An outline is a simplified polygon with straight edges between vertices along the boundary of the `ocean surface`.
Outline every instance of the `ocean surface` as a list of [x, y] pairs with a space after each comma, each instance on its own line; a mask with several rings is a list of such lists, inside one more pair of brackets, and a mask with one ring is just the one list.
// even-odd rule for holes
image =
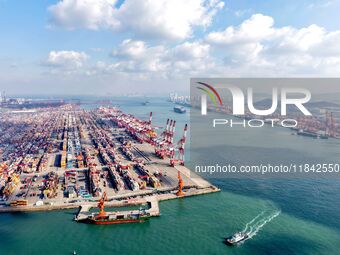
[[[100, 226], [81, 224], [72, 221], [76, 210], [30, 213], [0, 214], [0, 254], [72, 254], [74, 250], [79, 254], [125, 254], [129, 255], [156, 254], [174, 255], [181, 254], [203, 254], [207, 255], [229, 254], [233, 255], [250, 254], [286, 255], [295, 254], [301, 255], [340, 254], [340, 181], [336, 179], [317, 180], [313, 179], [270, 179], [264, 180], [244, 179], [210, 178], [211, 182], [223, 190], [218, 193], [170, 201], [160, 202], [161, 216], [142, 224], [135, 224]], [[179, 138], [185, 123], [189, 122], [189, 114], [177, 114], [172, 111], [173, 105], [164, 98], [149, 98], [150, 104], [142, 107], [143, 98], [116, 98], [113, 102], [123, 110], [139, 117], [147, 119], [150, 111], [153, 111], [153, 124], [164, 127], [167, 118], [171, 116], [177, 121], [177, 132]], [[290, 131], [280, 128], [274, 128], [274, 130], [266, 130], [256, 136], [249, 147], [265, 147], [267, 136], [274, 132], [282, 134], [282, 145], [278, 150], [282, 151], [282, 146], [287, 146], [287, 151], [291, 151], [291, 143], [284, 143], [289, 139], [303, 139], [294, 148], [300, 156], [308, 158], [322, 148], [329, 149], [332, 155], [340, 155], [340, 141], [332, 139], [324, 140], [316, 140], [309, 138], [291, 136]], [[239, 246], [229, 247], [222, 243], [224, 237], [242, 230], [250, 231], [252, 237]], [[244, 150], [245, 143], [240, 150], [231, 141], [232, 155], [241, 155]], [[97, 105], [86, 104], [83, 108], [92, 108]], [[306, 150], [301, 144], [308, 144]]]

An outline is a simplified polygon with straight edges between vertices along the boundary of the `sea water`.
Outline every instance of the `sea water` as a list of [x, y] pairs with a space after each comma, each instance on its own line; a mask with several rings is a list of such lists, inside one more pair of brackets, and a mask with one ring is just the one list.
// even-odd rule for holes
[[[340, 254], [340, 182], [336, 179], [330, 180], [296, 179], [270, 179], [266, 180], [248, 179], [211, 178], [208, 180], [221, 189], [219, 193], [168, 201], [160, 203], [161, 216], [142, 224], [131, 224], [100, 226], [75, 223], [72, 219], [77, 210], [70, 210], [46, 212], [0, 214], [0, 254], [50, 254], [72, 254], [75, 250], [79, 255], [92, 254], [124, 254], [128, 255], [157, 254], [173, 255], [202, 254], [206, 255], [229, 254], [247, 255], [266, 254], [274, 255], [279, 254], [286, 255]], [[149, 98], [150, 104], [142, 107], [143, 97], [139, 102], [137, 98], [116, 98], [113, 103], [124, 111], [135, 115], [140, 118], [148, 119], [149, 112], [153, 111], [153, 124], [163, 128], [168, 117], [177, 119], [177, 140], [181, 136], [184, 125], [189, 119], [189, 114], [177, 114], [173, 112], [173, 105], [164, 98]], [[293, 137], [293, 139], [303, 139], [308, 144], [316, 144], [307, 148], [297, 148], [302, 156], [309, 158], [312, 153], [318, 154], [318, 150], [324, 147], [334, 154], [339, 153], [339, 143], [336, 139], [316, 140], [305, 137]], [[273, 132], [251, 137], [250, 149], [259, 144], [265, 148], [266, 136], [282, 134], [282, 147], [277, 149], [279, 154], [290, 146], [286, 141], [291, 134], [287, 129], [274, 128]], [[228, 247], [223, 242], [223, 238], [243, 229], [252, 237], [236, 247]], [[241, 160], [246, 144], [239, 148], [231, 140], [232, 156]], [[94, 108], [96, 104], [82, 106], [86, 108]]]

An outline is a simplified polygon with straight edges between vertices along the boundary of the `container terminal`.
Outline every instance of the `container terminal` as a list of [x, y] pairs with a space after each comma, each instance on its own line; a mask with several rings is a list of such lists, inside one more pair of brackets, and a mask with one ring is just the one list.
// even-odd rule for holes
[[[103, 202], [107, 207], [114, 206], [147, 205], [143, 212], [149, 216], [160, 216], [158, 201], [209, 193], [220, 190], [184, 166], [185, 160], [185, 145], [188, 126], [181, 127], [182, 136], [178, 142], [174, 140], [176, 129], [176, 121], [168, 119], [164, 128], [161, 133], [157, 133], [152, 123], [152, 112], [148, 120], [141, 120], [114, 107], [100, 107], [96, 109], [86, 110], [82, 109], [75, 104], [66, 104], [59, 106], [37, 108], [32, 111], [6, 111], [2, 113], [0, 124], [0, 212], [35, 211], [76, 208], [80, 208], [75, 220], [83, 221], [91, 216], [90, 209], [98, 205], [103, 215]], [[127, 217], [133, 215], [126, 213]]]

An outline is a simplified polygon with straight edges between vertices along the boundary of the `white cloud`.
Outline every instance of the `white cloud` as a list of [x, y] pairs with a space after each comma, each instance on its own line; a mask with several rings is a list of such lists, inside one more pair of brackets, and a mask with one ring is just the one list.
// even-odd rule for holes
[[177, 46], [170, 50], [169, 55], [166, 57], [169, 58], [171, 62], [171, 67], [170, 74], [172, 77], [187, 78], [187, 79], [193, 76], [202, 76], [213, 75], [216, 64], [216, 59], [210, 55], [210, 45], [200, 42], [186, 42]]
[[183, 39], [191, 37], [194, 27], [206, 27], [210, 25], [213, 17], [217, 11], [224, 7], [224, 3], [220, 0], [155, 0], [125, 0], [119, 8], [115, 8], [116, 0], [62, 0], [56, 4], [49, 7], [49, 11], [52, 15], [51, 20], [52, 24], [70, 29], [82, 28], [93, 29], [104, 29], [109, 28], [116, 30], [130, 32], [135, 35], [149, 38], [176, 39]]
[[194, 42], [190, 43], [191, 42], [186, 42], [184, 43], [176, 46], [173, 50], [173, 56], [177, 59], [188, 60], [195, 59], [199, 59], [209, 57], [209, 53], [210, 47], [208, 44], [203, 44], [198, 42]]
[[336, 3], [337, 3], [338, 0], [334, 0], [326, 1], [323, 0], [323, 1], [320, 2], [320, 1], [313, 2], [308, 4], [307, 7], [312, 9], [315, 8], [326, 8], [331, 6]]
[[[274, 26], [274, 18], [260, 14], [254, 14], [249, 19], [245, 20], [238, 26], [230, 26], [220, 31], [209, 32], [203, 39], [187, 41], [175, 45], [166, 43], [156, 45], [146, 40], [138, 40], [128, 39], [121, 42], [111, 53], [112, 61], [98, 61], [95, 66], [91, 69], [86, 65], [82, 72], [89, 75], [112, 74], [119, 75], [127, 80], [132, 79], [139, 80], [156, 79], [173, 80], [196, 76], [317, 76], [337, 76], [340, 71], [340, 30], [330, 32], [316, 24], [300, 28], [289, 26], [282, 27]], [[47, 62], [49, 65], [60, 66], [67, 70], [83, 67], [88, 55], [82, 52], [56, 52], [52, 51]]]
[[73, 70], [78, 69], [84, 66], [84, 64], [88, 58], [88, 57], [84, 52], [70, 51], [51, 51], [48, 56], [47, 60], [45, 62], [46, 65], [55, 68], [59, 68], [65, 70]]
[[340, 46], [338, 43], [340, 40], [340, 31], [328, 32], [320, 26], [314, 25], [298, 29], [290, 26], [282, 27], [274, 27], [274, 18], [260, 14], [255, 14], [238, 26], [229, 26], [224, 31], [212, 32], [206, 36], [206, 42], [210, 44], [216, 52], [224, 56], [226, 70], [233, 70], [237, 73], [243, 73], [249, 75], [280, 75], [284, 76], [295, 75], [306, 75], [310, 76], [325, 75], [329, 75], [336, 76], [340, 69]]
[[114, 7], [116, 0], [62, 0], [56, 4], [49, 7], [48, 9], [51, 14], [51, 18], [50, 22], [54, 25], [63, 27], [67, 29], [74, 29], [83, 28], [95, 30], [102, 28], [114, 28], [118, 27], [119, 23], [114, 16], [116, 11]]
[[117, 61], [115, 64], [115, 68], [117, 71], [128, 72], [161, 72], [165, 71], [168, 64], [166, 61], [163, 61], [163, 56], [167, 54], [167, 49], [163, 46], [154, 46], [150, 47], [146, 45], [144, 41], [134, 40], [129, 39], [124, 41], [116, 48], [118, 49], [113, 50], [112, 55]]
[[144, 59], [152, 56], [155, 57], [159, 57], [159, 55], [163, 53], [165, 50], [164, 46], [162, 46], [148, 47], [144, 41], [127, 39], [122, 42], [117, 48], [112, 51], [112, 56], [124, 59]]
[[118, 16], [125, 28], [132, 31], [138, 35], [150, 37], [157, 37], [173, 39], [183, 39], [191, 36], [193, 27], [197, 26], [206, 27], [210, 25], [213, 17], [219, 9], [220, 9], [225, 5], [221, 0], [170, 0], [158, 0], [154, 1], [148, 0], [144, 1], [136, 0], [126, 0], [119, 10]]
[[237, 17], [241, 17], [252, 12], [253, 10], [249, 8], [247, 9], [241, 9], [234, 11], [234, 15]]
[[240, 26], [236, 27], [231, 26], [227, 27], [224, 31], [220, 32], [212, 32], [207, 35], [207, 41], [216, 44], [224, 45], [237, 44], [251, 43], [265, 39], [270, 36], [274, 33], [273, 27], [274, 21], [272, 17], [261, 15], [263, 14], [255, 14], [249, 19], [244, 21]]
[[115, 61], [111, 64], [100, 62], [97, 63], [96, 68], [98, 71], [110, 74], [119, 72], [120, 73], [126, 73], [140, 77], [143, 77], [143, 79], [155, 77], [171, 78], [186, 77], [204, 72], [213, 66], [214, 62], [209, 53], [210, 46], [206, 44], [197, 42], [186, 42], [173, 47], [155, 46], [149, 46], [143, 41], [137, 41], [129, 39], [124, 41], [112, 52], [112, 56]]

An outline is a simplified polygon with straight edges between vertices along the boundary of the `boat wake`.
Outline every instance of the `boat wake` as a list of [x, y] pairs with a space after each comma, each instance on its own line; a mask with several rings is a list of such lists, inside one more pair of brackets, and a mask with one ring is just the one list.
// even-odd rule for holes
[[249, 239], [253, 237], [268, 223], [278, 216], [282, 212], [278, 210], [279, 211], [269, 212], [264, 211], [259, 214], [249, 222], [246, 225], [242, 232], [247, 234], [249, 238]]

